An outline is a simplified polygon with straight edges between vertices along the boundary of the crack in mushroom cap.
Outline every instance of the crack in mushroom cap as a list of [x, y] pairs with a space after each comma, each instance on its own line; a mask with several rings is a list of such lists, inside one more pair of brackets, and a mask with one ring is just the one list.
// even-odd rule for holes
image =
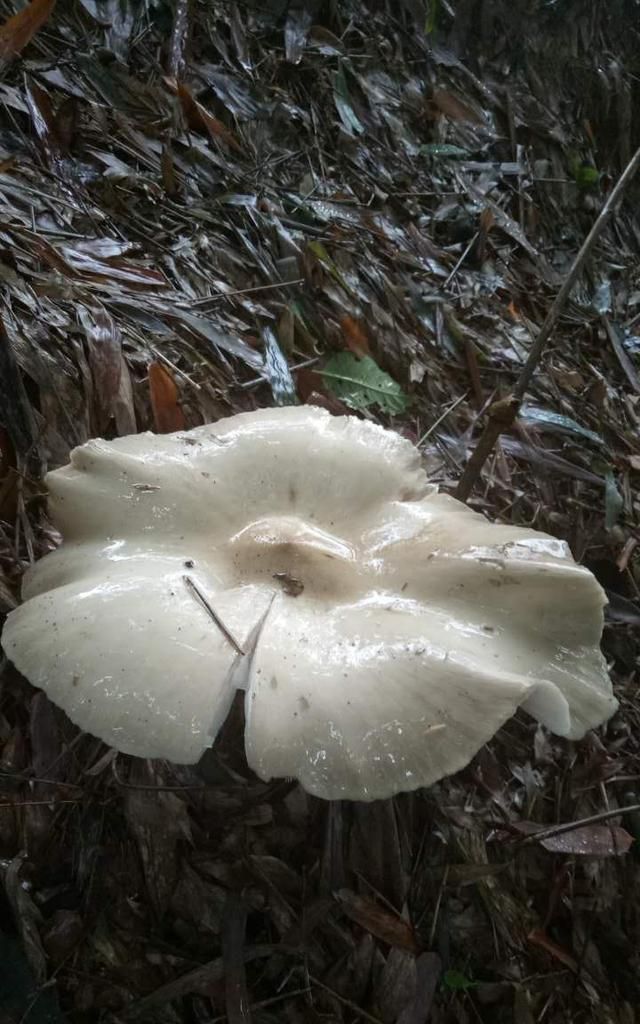
[[493, 524], [428, 483], [417, 450], [399, 435], [353, 417], [333, 417], [317, 407], [296, 407], [242, 414], [187, 432], [92, 441], [72, 451], [70, 466], [49, 473], [50, 511], [65, 543], [28, 571], [23, 592], [25, 603], [9, 615], [2, 638], [6, 653], [33, 684], [42, 688], [80, 727], [126, 753], [193, 764], [213, 742], [238, 688], [246, 690], [246, 749], [249, 763], [261, 778], [296, 777], [309, 792], [324, 798], [375, 799], [427, 785], [463, 767], [520, 705], [559, 735], [577, 738], [609, 717], [617, 706], [599, 646], [605, 597], [592, 575], [573, 561], [565, 543], [528, 529]]

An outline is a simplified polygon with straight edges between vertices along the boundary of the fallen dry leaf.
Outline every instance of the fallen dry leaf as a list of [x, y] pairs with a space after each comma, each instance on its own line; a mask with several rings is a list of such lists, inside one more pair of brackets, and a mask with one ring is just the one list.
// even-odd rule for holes
[[19, 54], [43, 24], [47, 21], [55, 6], [56, 0], [33, 0], [27, 6], [6, 21], [0, 28], [0, 58], [9, 59]]
[[604, 824], [586, 825], [565, 831], [555, 835], [545, 835], [549, 828], [526, 820], [514, 824], [515, 830], [535, 839], [538, 832], [542, 833], [538, 840], [541, 846], [549, 852], [577, 855], [602, 857], [619, 855], [627, 853], [634, 839], [625, 830], [616, 825]]
[[554, 958], [567, 966], [571, 971], [576, 972], [578, 968], [577, 962], [571, 954], [549, 938], [542, 929], [533, 929], [527, 936], [528, 941], [532, 944], [544, 950]]
[[61, 154], [53, 108], [49, 94], [34, 81], [27, 80], [25, 90], [26, 97], [34, 128], [39, 142], [48, 165], [58, 173], [61, 173]]
[[302, 402], [307, 402], [311, 393], [324, 394], [324, 382], [322, 376], [316, 371], [307, 367], [304, 367], [296, 372], [295, 376], [298, 394]]
[[443, 89], [434, 90], [431, 101], [440, 112], [452, 120], [457, 121], [467, 122], [478, 125], [482, 123], [480, 118], [471, 108], [452, 93]]
[[598, 825], [586, 826], [540, 840], [540, 844], [550, 852], [601, 857], [621, 855], [628, 851], [633, 841], [632, 836], [619, 826], [605, 825]]
[[162, 779], [148, 762], [139, 761], [132, 763], [123, 802], [125, 816], [138, 850], [151, 905], [159, 918], [166, 911], [175, 888], [179, 872], [179, 841], [189, 839], [190, 827], [186, 805], [178, 795], [162, 788]]
[[8, 432], [0, 423], [0, 518], [9, 521], [14, 521], [17, 505], [16, 477], [15, 472], [17, 467], [15, 450]]
[[185, 425], [185, 419], [178, 400], [178, 390], [171, 374], [165, 366], [158, 362], [153, 362], [149, 365], [148, 373], [150, 396], [154, 420], [155, 429], [157, 433], [170, 433], [184, 429]]
[[374, 902], [347, 889], [341, 889], [335, 895], [344, 913], [367, 931], [393, 947], [406, 950], [410, 952], [418, 952], [419, 946], [413, 928], [407, 921]]
[[55, 125], [57, 137], [60, 144], [67, 151], [71, 149], [75, 142], [78, 130], [79, 112], [79, 99], [75, 96], [69, 96], [60, 105], [55, 116]]
[[91, 410], [94, 430], [101, 435], [105, 431], [113, 414], [120, 387], [120, 379], [122, 368], [121, 343], [121, 334], [113, 319], [104, 307], [97, 305], [93, 308], [78, 306], [78, 317], [84, 329], [87, 345], [88, 359], [93, 381], [94, 408]]
[[371, 355], [368, 338], [364, 328], [356, 319], [346, 314], [341, 320], [340, 324], [344, 340], [347, 348], [357, 356], [361, 358], [366, 355]]
[[209, 134], [212, 139], [222, 140], [231, 148], [237, 152], [242, 153], [242, 148], [234, 133], [208, 110], [202, 103], [195, 99], [187, 86], [170, 78], [165, 78], [166, 84], [178, 97], [189, 126], [195, 131], [203, 131]]

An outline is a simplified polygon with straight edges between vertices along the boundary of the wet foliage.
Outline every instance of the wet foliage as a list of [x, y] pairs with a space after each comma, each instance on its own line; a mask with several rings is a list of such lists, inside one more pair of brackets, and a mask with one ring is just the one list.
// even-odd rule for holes
[[[90, 436], [177, 430], [262, 405], [308, 402], [377, 419], [419, 443], [432, 479], [452, 490], [479, 434], [487, 405], [509, 390], [568, 268], [613, 184], [638, 144], [637, 7], [631, 2], [334, 1], [33, 0], [3, 11], [0, 50], [0, 614], [17, 604], [23, 571], [59, 541], [46, 518], [44, 474]], [[576, 745], [550, 738], [524, 715], [509, 723], [463, 773], [430, 789], [376, 804], [324, 804], [286, 780], [263, 784], [249, 773], [242, 750], [242, 705], [236, 706], [215, 748], [195, 770], [119, 756], [73, 726], [5, 662], [0, 677], [0, 1020], [180, 1024], [373, 1021], [388, 1024], [632, 1022], [640, 1001], [639, 734], [636, 632], [639, 622], [640, 310], [638, 187], [635, 183], [593, 253], [549, 344], [521, 415], [496, 448], [470, 503], [498, 520], [530, 524], [564, 539], [608, 590], [606, 643], [622, 710], [606, 727]]]

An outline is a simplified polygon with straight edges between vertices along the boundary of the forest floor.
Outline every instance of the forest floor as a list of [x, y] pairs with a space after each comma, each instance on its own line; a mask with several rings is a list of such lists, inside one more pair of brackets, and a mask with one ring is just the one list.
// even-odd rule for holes
[[[0, 291], [0, 613], [16, 606], [23, 570], [57, 542], [46, 519], [43, 475], [89, 437], [195, 426], [238, 411], [297, 401], [358, 413], [404, 433], [419, 446], [432, 479], [453, 491], [480, 431], [488, 404], [510, 388], [581, 243], [638, 142], [637, 31], [624, 3], [343, 2], [107, 0], [34, 0], [0, 31]], [[636, 680], [640, 595], [637, 486], [640, 469], [640, 227], [636, 183], [594, 250], [550, 341], [517, 422], [500, 441], [469, 501], [494, 520], [530, 525], [565, 539], [610, 597], [604, 641], [621, 709], [608, 724], [578, 744], [552, 738], [523, 713], [511, 721], [463, 772], [430, 788], [374, 804], [322, 803], [289, 781], [262, 784], [245, 765], [239, 722], [233, 721], [200, 771], [119, 756], [74, 727], [4, 660], [0, 677], [0, 993], [0, 1022], [154, 1022], [460, 1024], [632, 1024], [640, 999], [640, 719]], [[536, 836], [536, 829], [587, 821], [580, 830]]]

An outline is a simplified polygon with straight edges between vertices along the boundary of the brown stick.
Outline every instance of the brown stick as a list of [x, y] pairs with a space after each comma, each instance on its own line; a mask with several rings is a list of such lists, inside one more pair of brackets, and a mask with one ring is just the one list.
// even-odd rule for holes
[[561, 314], [566, 302], [587, 258], [605, 227], [627, 185], [640, 165], [640, 147], [632, 157], [606, 201], [574, 260], [572, 265], [532, 346], [528, 357], [511, 394], [491, 406], [488, 411], [489, 419], [456, 488], [455, 496], [463, 501], [467, 500], [496, 442], [504, 430], [513, 424], [519, 411], [521, 403], [536, 370], [546, 344]]

